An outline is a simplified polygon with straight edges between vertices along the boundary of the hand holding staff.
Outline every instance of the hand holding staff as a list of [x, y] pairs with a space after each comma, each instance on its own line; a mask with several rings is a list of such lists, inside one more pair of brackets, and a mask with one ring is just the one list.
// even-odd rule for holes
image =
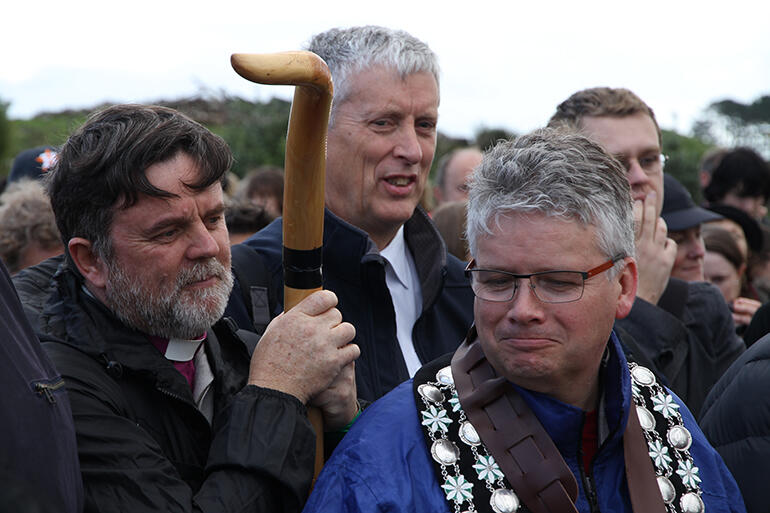
[[[272, 54], [232, 54], [231, 63], [236, 72], [247, 80], [265, 84], [297, 86], [291, 109], [286, 146], [283, 224], [284, 284], [284, 309], [289, 310], [304, 298], [322, 286], [321, 272], [323, 233], [326, 135], [333, 93], [331, 74], [325, 62], [314, 53], [301, 51]], [[315, 475], [317, 476], [323, 464], [323, 424], [320, 410], [311, 407], [308, 414], [316, 432], [316, 454]]]

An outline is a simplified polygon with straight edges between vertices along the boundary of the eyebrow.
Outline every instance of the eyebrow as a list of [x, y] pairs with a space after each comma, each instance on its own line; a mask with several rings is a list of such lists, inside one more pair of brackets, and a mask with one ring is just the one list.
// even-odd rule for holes
[[[189, 224], [189, 220], [186, 216], [178, 215], [172, 215], [166, 218], [162, 218], [143, 231], [144, 236], [150, 237], [168, 227], [183, 226]], [[222, 201], [215, 206], [203, 213], [202, 218], [206, 218], [215, 215], [223, 215], [225, 211], [225, 206]]]

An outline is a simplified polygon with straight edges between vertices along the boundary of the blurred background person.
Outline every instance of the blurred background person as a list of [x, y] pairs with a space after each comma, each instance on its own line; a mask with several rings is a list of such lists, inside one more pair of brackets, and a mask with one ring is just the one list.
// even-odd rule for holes
[[238, 244], [246, 239], [269, 224], [275, 217], [267, 213], [263, 207], [252, 202], [246, 199], [236, 197], [226, 200], [225, 211], [225, 218], [231, 245]]
[[701, 223], [723, 219], [721, 215], [696, 206], [689, 192], [679, 181], [669, 174], [664, 174], [664, 198], [661, 216], [665, 221], [668, 229], [668, 236], [677, 243], [677, 253], [670, 276], [689, 282], [704, 280], [703, 267], [705, 251], [704, 243], [701, 234]]
[[45, 145], [28, 149], [19, 153], [14, 159], [11, 170], [8, 176], [8, 185], [15, 182], [25, 179], [39, 179], [49, 171], [55, 164], [58, 156], [58, 150], [52, 146]]
[[723, 219], [703, 224], [702, 231], [704, 235], [711, 229], [722, 229], [731, 234], [736, 242], [747, 265], [745, 275], [742, 295], [749, 298], [758, 300], [763, 303], [770, 299], [770, 266], [766, 265], [770, 259], [770, 248], [767, 248], [765, 230], [764, 225], [757, 221], [744, 211], [736, 207], [720, 204], [707, 207], [712, 211], [722, 215]]
[[708, 186], [711, 180], [711, 176], [723, 157], [727, 152], [728, 150], [724, 148], [718, 147], [707, 151], [703, 156], [699, 164], [699, 180], [701, 192]]
[[704, 236], [706, 251], [704, 263], [704, 273], [706, 280], [718, 287], [731, 309], [736, 329], [740, 334], [744, 331], [754, 315], [761, 305], [760, 301], [747, 297], [743, 297], [746, 261], [732, 235], [725, 230], [717, 228], [708, 230]]
[[262, 207], [266, 214], [270, 216], [271, 220], [276, 218], [282, 216], [283, 202], [284, 174], [281, 168], [273, 166], [261, 166], [247, 174], [241, 181], [239, 186], [239, 190], [236, 196], [247, 199], [257, 205]]
[[482, 161], [482, 154], [478, 147], [466, 147], [456, 149], [444, 155], [438, 163], [434, 180], [433, 197], [436, 208], [448, 202], [467, 200], [468, 192], [467, 182], [474, 169]]
[[28, 179], [10, 182], [7, 188], [0, 196], [0, 256], [11, 274], [15, 274], [25, 268], [36, 264], [48, 258], [63, 253], [63, 248], [49, 199], [40, 181]]
[[770, 193], [770, 169], [762, 157], [752, 149], [743, 147], [734, 149], [725, 153], [713, 173], [709, 184], [704, 190], [704, 196], [709, 205], [722, 204], [733, 206], [742, 210], [758, 221], [762, 220], [768, 211], [766, 206]]
[[465, 236], [466, 222], [466, 212], [467, 200], [447, 202], [443, 204], [432, 213], [432, 218], [447, 247], [447, 251], [455, 256], [462, 261], [467, 262], [469, 259], [469, 250], [467, 240]]

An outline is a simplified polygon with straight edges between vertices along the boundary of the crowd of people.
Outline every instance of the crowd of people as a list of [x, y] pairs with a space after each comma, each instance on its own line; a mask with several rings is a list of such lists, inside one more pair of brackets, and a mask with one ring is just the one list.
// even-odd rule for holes
[[[432, 188], [427, 183], [436, 148], [440, 83], [438, 58], [426, 43], [403, 31], [370, 26], [328, 30], [312, 37], [307, 47], [326, 61], [336, 85], [328, 129], [323, 246], [307, 252], [286, 248], [283, 239], [283, 171], [275, 168], [258, 168], [238, 183], [228, 173], [234, 159], [226, 142], [179, 111], [151, 105], [115, 105], [94, 113], [58, 148], [36, 147], [18, 156], [0, 203], [4, 353], [3, 429], [7, 435], [0, 511], [40, 512], [165, 511], [236, 512], [515, 511], [768, 512], [762, 486], [770, 449], [770, 401], [764, 393], [770, 350], [770, 251], [765, 220], [770, 189], [770, 168], [750, 148], [719, 149], [705, 156], [700, 176], [705, 202], [699, 206], [681, 183], [664, 172], [665, 152], [654, 110], [628, 89], [597, 87], [575, 92], [556, 107], [545, 127], [487, 148], [463, 147], [441, 157]], [[322, 289], [284, 312], [284, 286], [306, 288], [311, 261], [323, 260]], [[327, 462], [313, 485], [317, 437], [325, 442]], [[320, 410], [324, 432], [316, 432], [307, 409]]]

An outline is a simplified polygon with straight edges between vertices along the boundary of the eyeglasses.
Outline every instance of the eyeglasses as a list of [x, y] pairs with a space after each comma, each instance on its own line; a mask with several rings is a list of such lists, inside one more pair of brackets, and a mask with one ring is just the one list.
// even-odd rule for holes
[[622, 260], [624, 256], [617, 256], [586, 272], [557, 270], [526, 274], [516, 274], [505, 271], [488, 269], [475, 269], [475, 260], [471, 260], [465, 270], [465, 274], [470, 280], [472, 289], [476, 297], [483, 300], [493, 302], [507, 302], [512, 300], [519, 286], [519, 280], [528, 279], [530, 289], [542, 303], [567, 303], [576, 301], [582, 298], [585, 280], [612, 268], [617, 261]]
[[[660, 153], [653, 153], [637, 159], [640, 166], [646, 174], [650, 175], [655, 174], [663, 170], [668, 159], [667, 155]], [[620, 154], [614, 156], [628, 173], [631, 168], [631, 164], [630, 160], [627, 156]]]

